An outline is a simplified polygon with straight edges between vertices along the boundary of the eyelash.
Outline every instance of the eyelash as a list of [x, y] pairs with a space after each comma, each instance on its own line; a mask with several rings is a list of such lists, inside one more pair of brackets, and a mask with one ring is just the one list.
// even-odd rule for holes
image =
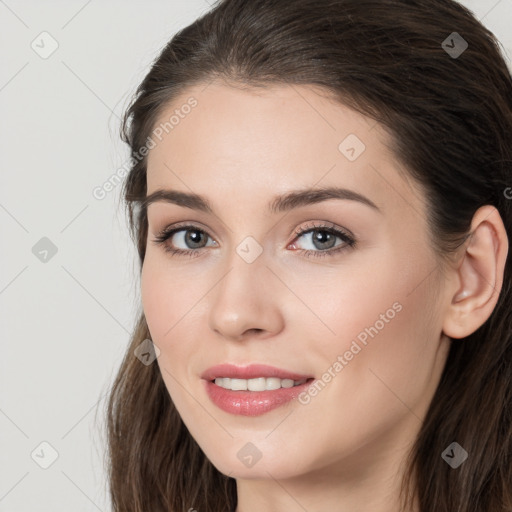
[[[297, 252], [307, 257], [321, 258], [327, 256], [332, 256], [348, 249], [355, 247], [357, 241], [350, 235], [344, 231], [331, 225], [313, 225], [297, 229], [294, 233], [295, 237], [293, 240], [305, 234], [315, 231], [320, 231], [329, 233], [343, 240], [344, 244], [339, 245], [335, 248], [324, 251], [317, 251], [302, 249], [296, 249]], [[197, 231], [209, 236], [204, 230], [194, 225], [187, 224], [185, 225], [177, 225], [166, 228], [159, 233], [152, 242], [163, 246], [164, 251], [172, 255], [181, 256], [195, 257], [200, 255], [201, 249], [206, 249], [204, 248], [186, 250], [169, 247], [165, 242], [176, 233], [182, 231]]]

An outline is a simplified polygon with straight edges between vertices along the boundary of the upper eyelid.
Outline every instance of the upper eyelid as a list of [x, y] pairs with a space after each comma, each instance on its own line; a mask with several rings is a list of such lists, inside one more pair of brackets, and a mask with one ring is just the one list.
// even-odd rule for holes
[[355, 235], [348, 229], [337, 225], [329, 221], [317, 221], [321, 223], [316, 225], [314, 220], [311, 225], [309, 225], [302, 227], [298, 227], [294, 230], [294, 234], [298, 236], [306, 233], [311, 231], [323, 229], [327, 231], [331, 231], [330, 230], [339, 232], [348, 237], [355, 239]]

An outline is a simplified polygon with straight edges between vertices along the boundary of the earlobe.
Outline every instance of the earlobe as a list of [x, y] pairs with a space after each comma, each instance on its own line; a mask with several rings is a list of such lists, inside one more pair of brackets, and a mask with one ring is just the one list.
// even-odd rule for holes
[[508, 251], [508, 238], [500, 214], [495, 207], [487, 205], [478, 209], [473, 218], [471, 229], [471, 235], [464, 245], [465, 249], [461, 257], [458, 269], [454, 270], [457, 275], [455, 281], [458, 285], [454, 291], [452, 299], [445, 316], [443, 331], [446, 335], [452, 338], [462, 338], [468, 336], [478, 329], [490, 316], [496, 305], [502, 287], [505, 264]]

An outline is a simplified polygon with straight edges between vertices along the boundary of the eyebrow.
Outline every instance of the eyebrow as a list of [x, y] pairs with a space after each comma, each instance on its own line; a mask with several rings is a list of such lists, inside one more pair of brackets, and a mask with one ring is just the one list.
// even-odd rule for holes
[[[305, 189], [294, 190], [275, 197], [268, 204], [268, 210], [274, 214], [291, 210], [297, 208], [318, 203], [332, 199], [357, 201], [381, 213], [383, 213], [378, 206], [368, 198], [354, 191], [348, 189], [335, 187], [323, 187], [325, 188]], [[158, 202], [171, 203], [180, 206], [201, 211], [207, 213], [213, 213], [213, 209], [208, 200], [204, 197], [195, 193], [190, 193], [173, 190], [159, 189], [144, 198], [142, 202], [142, 208], [146, 208], [150, 205]]]

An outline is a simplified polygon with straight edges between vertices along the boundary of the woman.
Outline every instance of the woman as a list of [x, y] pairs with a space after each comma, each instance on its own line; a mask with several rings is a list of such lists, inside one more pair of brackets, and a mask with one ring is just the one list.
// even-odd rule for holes
[[512, 80], [495, 38], [468, 10], [452, 0], [250, 0], [225, 0], [170, 39], [145, 78], [124, 118], [123, 139], [130, 145], [133, 165], [123, 188], [132, 232], [140, 256], [142, 311], [108, 403], [109, 471], [112, 502], [115, 511], [398, 511], [503, 512], [512, 510], [512, 398], [511, 273], [508, 240], [512, 231]]

